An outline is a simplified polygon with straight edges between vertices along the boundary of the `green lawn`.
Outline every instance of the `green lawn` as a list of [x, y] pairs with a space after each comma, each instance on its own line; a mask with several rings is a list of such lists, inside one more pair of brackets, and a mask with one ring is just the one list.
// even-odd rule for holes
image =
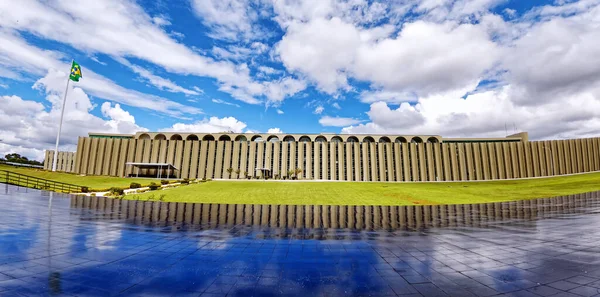
[[0, 170], [7, 170], [13, 172], [27, 175], [50, 180], [66, 183], [82, 186], [86, 186], [93, 190], [102, 190], [114, 187], [128, 188], [131, 182], [136, 182], [145, 186], [153, 182], [159, 182], [154, 179], [130, 178], [124, 178], [101, 176], [82, 176], [75, 174], [48, 171], [37, 169], [10, 166], [2, 164], [0, 164]]
[[600, 190], [600, 172], [571, 176], [524, 180], [459, 183], [390, 183], [346, 182], [293, 182], [213, 181], [136, 195], [127, 195], [124, 199], [145, 200], [159, 200], [173, 202], [223, 203], [232, 204], [291, 204], [300, 205], [304, 204], [321, 205], [408, 205], [484, 203], [549, 197], [595, 191]]

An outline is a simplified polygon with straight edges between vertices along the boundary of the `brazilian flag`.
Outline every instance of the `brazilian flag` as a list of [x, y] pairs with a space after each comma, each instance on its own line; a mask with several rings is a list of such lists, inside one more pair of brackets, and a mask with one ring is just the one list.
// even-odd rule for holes
[[73, 61], [70, 74], [70, 79], [76, 82], [80, 81], [79, 80], [82, 76], [80, 65], [77, 62]]

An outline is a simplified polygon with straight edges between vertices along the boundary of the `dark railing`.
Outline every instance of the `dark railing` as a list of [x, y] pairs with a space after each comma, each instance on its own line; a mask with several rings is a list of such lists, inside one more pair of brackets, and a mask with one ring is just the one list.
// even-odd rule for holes
[[4, 183], [18, 186], [64, 193], [83, 192], [86, 190], [86, 187], [65, 183], [40, 178], [17, 173], [5, 170], [0, 170], [0, 183]]

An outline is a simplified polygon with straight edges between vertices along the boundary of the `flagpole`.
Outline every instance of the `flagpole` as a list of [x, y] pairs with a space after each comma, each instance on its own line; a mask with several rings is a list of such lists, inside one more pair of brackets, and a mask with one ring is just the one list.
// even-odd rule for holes
[[[57, 134], [56, 141], [55, 150], [53, 158], [52, 171], [56, 171], [57, 160], [58, 154], [58, 149], [62, 127], [63, 120], [66, 102], [68, 89], [70, 80], [70, 74], [69, 74], [71, 70], [69, 70], [69, 72], [67, 76], [67, 83], [66, 88], [64, 94], [62, 107], [60, 120], [59, 125], [58, 133]], [[73, 59], [71, 65], [73, 65], [74, 60]]]

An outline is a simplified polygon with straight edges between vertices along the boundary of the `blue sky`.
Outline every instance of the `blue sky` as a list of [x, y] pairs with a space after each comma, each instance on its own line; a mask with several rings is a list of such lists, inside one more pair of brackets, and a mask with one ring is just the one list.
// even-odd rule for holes
[[600, 127], [600, 67], [598, 63], [600, 10], [599, 1], [426, 0], [422, 1], [313, 0], [309, 1], [231, 0], [139, 1], [112, 0], [78, 1], [55, 0], [47, 1], [25, 0], [0, 4], [0, 104], [0, 154], [15, 152], [38, 158], [52, 146], [71, 58], [82, 66], [83, 80], [70, 84], [62, 149], [72, 150], [79, 136], [85, 136], [88, 132], [133, 133], [140, 130], [214, 132], [229, 130], [237, 132], [433, 134], [447, 136], [502, 136], [517, 131], [528, 131], [533, 139], [565, 138], [596, 136]]

